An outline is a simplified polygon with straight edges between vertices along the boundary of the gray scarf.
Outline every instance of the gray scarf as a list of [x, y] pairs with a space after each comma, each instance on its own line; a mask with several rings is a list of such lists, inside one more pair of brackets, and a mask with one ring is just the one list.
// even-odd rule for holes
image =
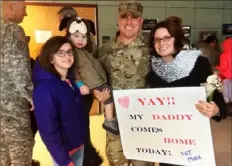
[[164, 62], [162, 58], [158, 58], [153, 56], [151, 60], [152, 60], [152, 70], [160, 77], [167, 82], [172, 82], [188, 76], [194, 67], [197, 59], [202, 53], [200, 50], [182, 50], [184, 51], [180, 51], [172, 62], [166, 63]]

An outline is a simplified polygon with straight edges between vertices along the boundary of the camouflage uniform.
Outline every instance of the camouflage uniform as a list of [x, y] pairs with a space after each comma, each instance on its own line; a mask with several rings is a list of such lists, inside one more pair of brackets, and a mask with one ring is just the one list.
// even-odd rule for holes
[[[98, 59], [105, 69], [109, 79], [109, 84], [112, 86], [113, 90], [130, 89], [137, 89], [146, 87], [145, 79], [150, 69], [150, 59], [148, 47], [141, 36], [137, 36], [129, 45], [125, 45], [115, 38], [106, 43], [99, 51], [98, 55]], [[107, 132], [106, 135], [106, 152], [109, 163], [110, 166], [129, 166], [131, 162], [133, 166], [147, 166], [153, 164], [148, 162], [132, 160], [134, 161], [128, 161], [124, 156], [120, 137]], [[118, 11], [120, 15], [130, 13], [135, 16], [141, 17], [143, 11], [143, 7], [140, 3], [133, 1], [124, 1], [120, 2]]]
[[24, 31], [20, 26], [15, 23], [3, 23], [1, 19], [0, 32], [0, 36], [1, 70], [1, 107], [0, 105], [1, 113], [1, 162], [0, 166], [9, 166], [11, 163], [11, 166], [31, 166], [32, 156], [32, 152], [34, 141], [31, 128], [29, 110], [29, 104], [32, 100], [32, 88], [30, 63], [28, 46], [26, 42], [26, 39]]
[[[142, 37], [138, 36], [136, 39], [126, 46], [121, 43], [116, 38], [112, 40], [107, 43], [99, 50], [98, 57], [99, 60], [105, 69], [109, 77], [109, 82], [114, 90], [127, 89], [132, 89], [145, 88], [146, 86], [145, 82], [145, 78], [148, 73], [150, 68], [149, 61], [149, 54], [148, 47], [145, 43]], [[125, 166], [129, 165], [129, 163], [123, 154], [121, 141], [119, 136], [113, 135], [107, 132], [106, 137], [106, 152], [109, 162], [109, 166]], [[145, 166], [147, 162], [139, 161], [131, 161], [136, 166]]]

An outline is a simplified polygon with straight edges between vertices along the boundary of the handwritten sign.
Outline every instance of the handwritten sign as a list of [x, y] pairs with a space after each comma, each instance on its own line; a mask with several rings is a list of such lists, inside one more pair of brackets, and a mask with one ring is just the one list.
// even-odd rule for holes
[[185, 88], [165, 88], [129, 90], [114, 90], [113, 93], [122, 142], [124, 154], [128, 159], [132, 159], [155, 162], [175, 164], [190, 166], [216, 166], [214, 157], [214, 153], [210, 126], [209, 119], [198, 112], [195, 108], [195, 104], [200, 100], [206, 100], [205, 87], [187, 87]]

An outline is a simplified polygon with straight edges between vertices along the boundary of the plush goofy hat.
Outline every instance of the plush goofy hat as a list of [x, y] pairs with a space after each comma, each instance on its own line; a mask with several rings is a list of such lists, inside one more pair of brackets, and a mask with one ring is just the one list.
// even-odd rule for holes
[[87, 27], [84, 21], [81, 17], [76, 17], [75, 20], [70, 21], [68, 29], [69, 33], [72, 34], [78, 31], [79, 32], [83, 34], [87, 34]]
[[95, 26], [94, 22], [91, 20], [86, 19], [79, 17], [71, 17], [67, 18], [63, 18], [60, 24], [59, 29], [61, 31], [65, 28], [67, 27], [68, 29], [68, 33], [72, 34], [78, 31], [79, 32], [83, 34], [87, 34], [90, 33], [94, 36], [96, 35]]

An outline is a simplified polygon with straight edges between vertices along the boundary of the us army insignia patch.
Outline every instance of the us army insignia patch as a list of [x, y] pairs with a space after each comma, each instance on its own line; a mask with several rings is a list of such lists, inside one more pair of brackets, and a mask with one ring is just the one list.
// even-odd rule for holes
[[23, 29], [20, 29], [18, 35], [18, 41], [17, 45], [18, 49], [23, 50], [25, 47], [26, 41], [26, 37], [24, 32]]
[[25, 43], [21, 41], [18, 41], [17, 47], [21, 50], [23, 50], [25, 47]]

